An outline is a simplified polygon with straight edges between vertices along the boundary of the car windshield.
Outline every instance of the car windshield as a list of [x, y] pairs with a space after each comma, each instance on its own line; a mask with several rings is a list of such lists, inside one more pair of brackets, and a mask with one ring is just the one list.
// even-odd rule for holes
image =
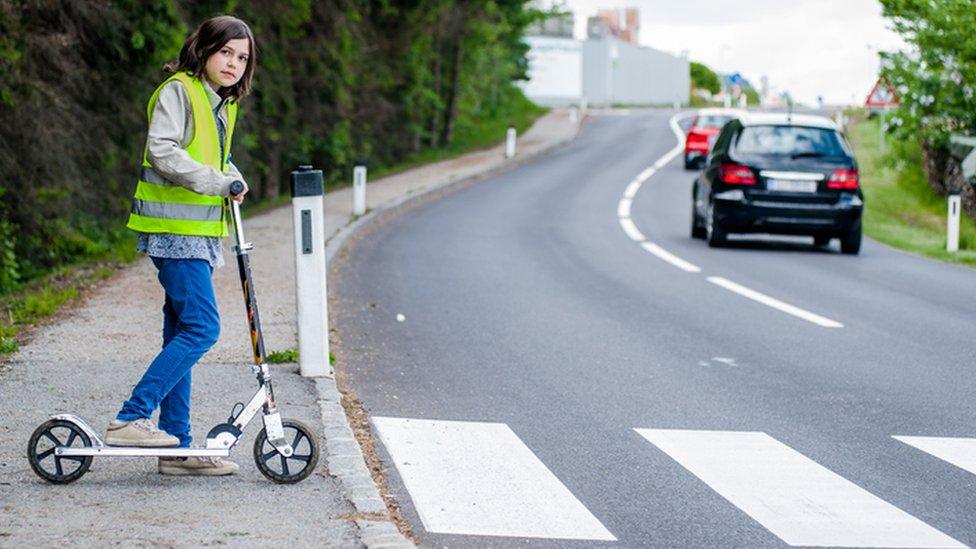
[[846, 147], [835, 131], [830, 129], [794, 126], [748, 126], [743, 129], [735, 143], [736, 152], [743, 154], [771, 155], [812, 156], [823, 156], [834, 157], [847, 155]]
[[703, 128], [721, 128], [727, 122], [733, 118], [731, 116], [719, 115], [700, 115], [696, 123], [696, 127]]

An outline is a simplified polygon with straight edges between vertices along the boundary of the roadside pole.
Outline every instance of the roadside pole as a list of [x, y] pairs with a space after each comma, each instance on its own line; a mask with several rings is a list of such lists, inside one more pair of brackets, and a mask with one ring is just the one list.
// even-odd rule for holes
[[948, 193], [947, 224], [947, 241], [946, 248], [948, 252], [957, 252], [959, 248], [959, 239], [960, 217], [961, 203], [960, 190], [954, 189]]
[[324, 213], [324, 182], [322, 171], [313, 169], [311, 165], [304, 165], [291, 172], [291, 186], [293, 210], [294, 244], [299, 362], [301, 375], [305, 377], [332, 377], [333, 373], [329, 360]]
[[516, 131], [513, 126], [509, 126], [506, 135], [505, 157], [506, 159], [514, 157], [516, 153]]
[[353, 215], [357, 216], [361, 216], [365, 214], [366, 206], [366, 195], [367, 173], [366, 162], [363, 158], [356, 161], [353, 173]]

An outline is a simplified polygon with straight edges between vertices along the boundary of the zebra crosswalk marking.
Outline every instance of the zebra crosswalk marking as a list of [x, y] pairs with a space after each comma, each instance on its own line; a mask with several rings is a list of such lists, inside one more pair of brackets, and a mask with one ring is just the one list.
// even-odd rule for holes
[[912, 436], [893, 436], [893, 438], [934, 456], [971, 473], [976, 474], [976, 439], [970, 438], [936, 437]]
[[424, 526], [428, 532], [473, 535], [612, 541], [617, 540], [535, 455], [506, 424], [376, 417], [372, 421], [382, 442], [391, 456]]
[[966, 547], [963, 544], [863, 489], [764, 433], [754, 432], [634, 429], [642, 436], [789, 545], [863, 547]]

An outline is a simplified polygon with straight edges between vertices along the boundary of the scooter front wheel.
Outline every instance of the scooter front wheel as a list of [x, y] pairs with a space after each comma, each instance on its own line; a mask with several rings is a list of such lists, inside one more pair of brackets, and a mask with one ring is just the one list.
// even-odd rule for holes
[[55, 454], [56, 447], [92, 447], [91, 438], [80, 428], [68, 420], [52, 419], [42, 424], [34, 431], [29, 440], [27, 456], [32, 470], [43, 479], [56, 484], [66, 484], [81, 478], [90, 468], [93, 458], [89, 456], [59, 456]]
[[317, 434], [301, 422], [285, 418], [282, 423], [286, 441], [290, 441], [293, 451], [291, 456], [284, 456], [268, 441], [266, 430], [262, 429], [255, 440], [253, 453], [255, 462], [261, 473], [269, 479], [275, 482], [285, 484], [296, 483], [306, 478], [315, 470], [319, 457]]

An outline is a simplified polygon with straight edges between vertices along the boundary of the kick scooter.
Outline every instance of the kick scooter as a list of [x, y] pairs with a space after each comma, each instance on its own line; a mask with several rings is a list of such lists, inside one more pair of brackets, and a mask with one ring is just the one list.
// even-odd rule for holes
[[[254, 360], [252, 368], [258, 383], [257, 391], [247, 404], [237, 402], [226, 422], [214, 426], [207, 435], [205, 448], [143, 448], [106, 445], [93, 428], [78, 416], [71, 414], [58, 414], [39, 426], [29, 438], [28, 457], [33, 472], [51, 483], [67, 484], [80, 478], [88, 471], [95, 456], [113, 457], [132, 456], [177, 457], [226, 457], [241, 438], [243, 430], [260, 409], [264, 426], [254, 441], [253, 456], [260, 473], [276, 483], [296, 483], [306, 478], [315, 470], [319, 455], [317, 433], [298, 421], [282, 418], [276, 406], [263, 340], [250, 269], [248, 253], [254, 246], [244, 240], [239, 206], [236, 201], [230, 200], [230, 211], [236, 239], [235, 249], [249, 326]], [[243, 184], [235, 180], [230, 187], [232, 196], [244, 191]]]

